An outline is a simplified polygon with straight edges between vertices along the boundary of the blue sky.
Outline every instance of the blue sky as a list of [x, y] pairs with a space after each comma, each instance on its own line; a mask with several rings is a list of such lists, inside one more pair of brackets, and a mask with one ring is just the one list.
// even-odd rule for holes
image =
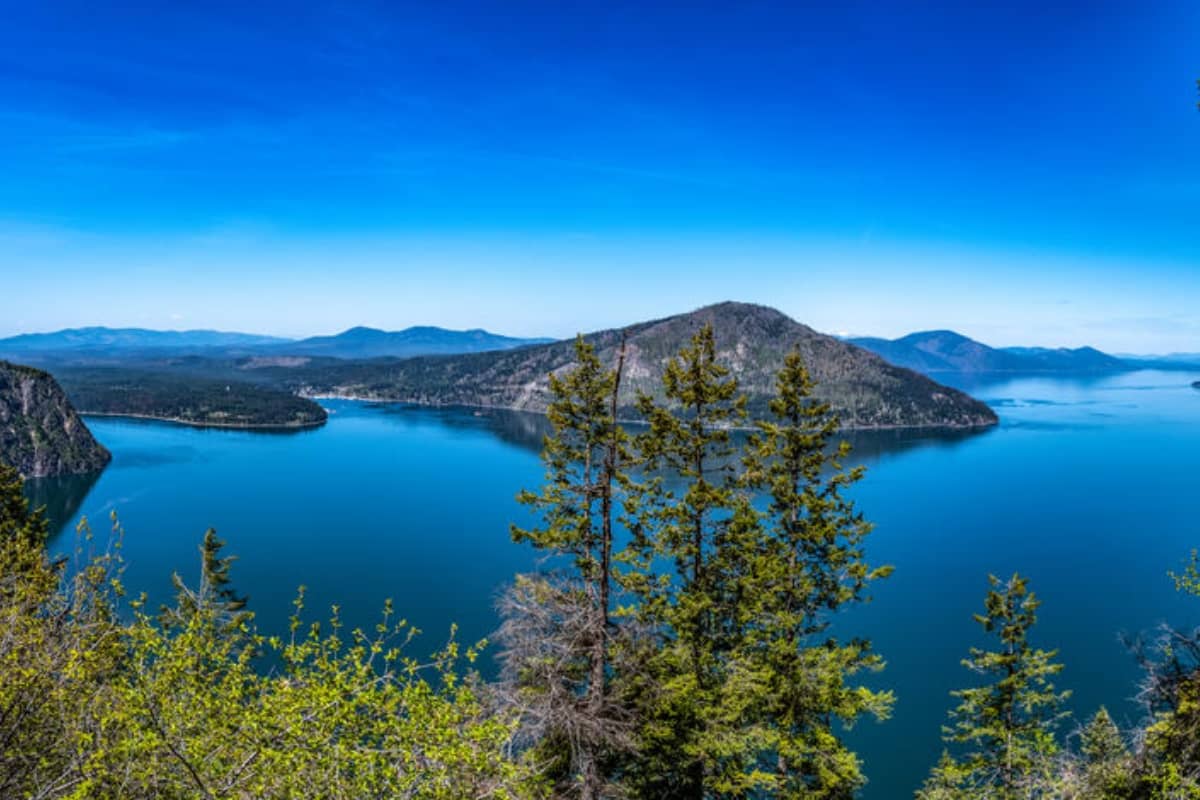
[[352, 325], [482, 327], [518, 335], [562, 335], [681, 311], [726, 298], [768, 303], [823, 331], [889, 335], [949, 326], [994, 344], [1080, 345], [1132, 352], [1200, 351], [1200, 6], [1194, 2], [966, 3], [530, 3], [314, 4], [258, 3], [7, 3], [0, 40], [0, 334], [92, 324], [222, 328], [298, 335], [338, 330]]

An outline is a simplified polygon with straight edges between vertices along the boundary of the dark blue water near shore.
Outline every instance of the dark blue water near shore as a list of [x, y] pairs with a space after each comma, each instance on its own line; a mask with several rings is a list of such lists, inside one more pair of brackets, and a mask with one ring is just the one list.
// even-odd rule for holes
[[[952, 689], [971, 683], [959, 661], [980, 638], [971, 614], [980, 608], [988, 573], [1024, 572], [1045, 601], [1035, 639], [1043, 646], [1059, 648], [1066, 667], [1060, 681], [1081, 714], [1106, 703], [1118, 719], [1133, 721], [1136, 668], [1117, 638], [1161, 623], [1200, 623], [1200, 605], [1175, 595], [1165, 574], [1200, 543], [1197, 477], [1200, 473], [1200, 392], [1189, 386], [1200, 374], [1139, 372], [1090, 379], [1014, 378], [964, 387], [996, 408], [1003, 420], [999, 428], [976, 435], [899, 432], [855, 436], [858, 457], [870, 470], [854, 493], [864, 513], [878, 525], [869, 549], [873, 561], [896, 565], [896, 574], [876, 590], [874, 603], [844, 616], [841, 631], [870, 636], [890, 663], [876, 683], [894, 688], [899, 699], [892, 721], [861, 726], [850, 734], [871, 779], [866, 798], [909, 797], [941, 750], [939, 734]], [[494, 593], [514, 572], [535, 566], [533, 554], [509, 542], [508, 523], [524, 519], [512, 496], [542, 479], [537, 452], [543, 421], [537, 417], [330, 402], [331, 421], [321, 430], [269, 435], [106, 418], [88, 420], [95, 434], [114, 454], [113, 464], [98, 478], [43, 482], [31, 488], [62, 525], [53, 548], [71, 549], [73, 523], [83, 513], [101, 530], [115, 508], [125, 528], [126, 584], [163, 599], [173, 570], [194, 577], [197, 545], [206, 527], [214, 526], [240, 559], [234, 573], [265, 628], [282, 629], [297, 585], [306, 584], [314, 614], [337, 602], [350, 624], [371, 624], [385, 597], [424, 631], [431, 650], [457, 621], [463, 638], [476, 639], [492, 631]]]

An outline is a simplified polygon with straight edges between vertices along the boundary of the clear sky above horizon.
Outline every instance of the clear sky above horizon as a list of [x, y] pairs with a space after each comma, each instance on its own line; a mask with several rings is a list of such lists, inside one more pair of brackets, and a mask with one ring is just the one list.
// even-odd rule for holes
[[952, 328], [995, 345], [1097, 346], [1115, 352], [1200, 351], [1200, 2], [1156, 2], [528, 3], [249, 3], [91, 4], [5, 3], [0, 51], [0, 335], [90, 325], [223, 329], [295, 335], [333, 332], [353, 325], [483, 327], [507, 334], [560, 336], [680, 312], [726, 298], [764, 303], [828, 332], [895, 336], [919, 329]]

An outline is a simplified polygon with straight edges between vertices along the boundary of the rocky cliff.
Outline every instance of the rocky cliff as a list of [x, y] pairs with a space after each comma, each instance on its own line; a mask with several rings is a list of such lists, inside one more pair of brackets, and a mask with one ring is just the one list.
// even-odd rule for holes
[[94, 472], [103, 468], [111, 458], [109, 452], [96, 441], [53, 377], [43, 371], [0, 361], [0, 461], [15, 467], [26, 478]]

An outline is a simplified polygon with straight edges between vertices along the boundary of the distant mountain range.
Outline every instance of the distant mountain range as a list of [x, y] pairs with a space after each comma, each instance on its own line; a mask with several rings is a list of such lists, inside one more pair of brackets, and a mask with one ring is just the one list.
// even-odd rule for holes
[[[973, 427], [994, 424], [997, 416], [985, 404], [910, 370], [897, 367], [864, 350], [815, 331], [770, 308], [729, 301], [685, 314], [586, 335], [606, 364], [615, 363], [618, 343], [626, 337], [628, 350], [620, 404], [623, 415], [635, 416], [634, 399], [638, 390], [661, 396], [661, 378], [666, 364], [704, 323], [714, 326], [719, 358], [736, 375], [754, 413], [763, 413], [774, 390], [774, 379], [787, 351], [797, 347], [818, 384], [818, 395], [831, 403], [847, 428], [916, 427]], [[307, 395], [336, 395], [431, 405], [457, 405], [544, 411], [549, 398], [547, 374], [569, 367], [574, 361], [573, 343], [561, 341], [509, 350], [364, 362], [314, 360], [309, 363], [275, 364], [249, 359], [242, 369], [251, 368], [262, 379]]]
[[180, 350], [193, 351], [224, 348], [248, 348], [281, 344], [290, 341], [284, 338], [240, 333], [231, 333], [208, 330], [164, 331], [135, 328], [87, 327], [61, 330], [56, 332], [23, 334], [0, 340], [0, 354], [41, 354], [59, 352], [152, 350]]
[[365, 327], [355, 327], [334, 336], [316, 337], [274, 345], [270, 349], [280, 355], [318, 356], [348, 359], [366, 359], [382, 357], [403, 358], [426, 355], [443, 355], [505, 350], [553, 341], [546, 338], [518, 338], [499, 335], [480, 329], [457, 331], [428, 326], [418, 326], [392, 332]]
[[71, 329], [48, 333], [24, 334], [0, 340], [0, 356], [26, 361], [102, 363], [106, 361], [191, 355], [222, 357], [245, 355], [283, 356], [318, 356], [349, 359], [467, 353], [507, 349], [552, 341], [548, 339], [526, 339], [502, 336], [479, 329], [457, 331], [434, 327], [420, 326], [392, 332], [363, 327], [355, 327], [336, 335], [294, 340], [278, 337], [206, 330], [160, 331], [136, 328], [117, 329], [101, 327]]
[[927, 374], [1000, 372], [1021, 373], [1053, 372], [1058, 373], [1089, 373], [1112, 372], [1143, 368], [1150, 365], [1147, 359], [1133, 360], [1110, 355], [1090, 347], [1056, 349], [1031, 347], [993, 348], [948, 329], [915, 333], [893, 340], [877, 338], [850, 338], [846, 341], [875, 353], [894, 364]]
[[[358, 326], [334, 335], [295, 339], [246, 333], [209, 330], [163, 331], [138, 328], [86, 327], [0, 338], [0, 358], [45, 366], [127, 366], [184, 357], [200, 357], [210, 359], [262, 358], [268, 363], [289, 358], [354, 360], [454, 355], [502, 351], [554, 343], [555, 339], [509, 337], [481, 329], [453, 330], [431, 326], [415, 326], [393, 332]], [[991, 347], [948, 329], [913, 333], [897, 339], [854, 337], [841, 340], [875, 353], [890, 363], [929, 375], [944, 373], [1096, 373], [1149, 368], [1164, 369], [1200, 369], [1200, 354], [1178, 353], [1158, 356], [1110, 355], [1090, 347], [1075, 348]]]
[[1169, 354], [1153, 355], [1119, 354], [1121, 358], [1128, 362], [1136, 364], [1151, 364], [1164, 365], [1177, 364], [1192, 367], [1200, 366], [1200, 353], [1167, 353]]

